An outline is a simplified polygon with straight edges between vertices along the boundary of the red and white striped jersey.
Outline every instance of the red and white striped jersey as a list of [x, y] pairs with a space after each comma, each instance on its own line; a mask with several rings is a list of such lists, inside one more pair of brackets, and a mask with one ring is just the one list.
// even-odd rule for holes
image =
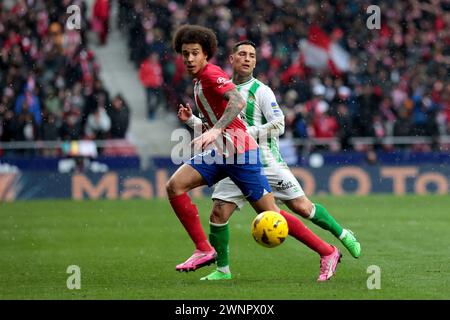
[[[224, 71], [218, 66], [208, 63], [198, 74], [195, 82], [194, 91], [195, 101], [198, 108], [211, 128], [222, 116], [228, 103], [224, 96], [226, 92], [235, 88], [235, 86]], [[259, 148], [253, 137], [248, 133], [244, 122], [239, 114], [227, 127], [223, 134], [225, 139], [234, 146], [235, 153], [243, 153], [249, 150], [253, 150]]]

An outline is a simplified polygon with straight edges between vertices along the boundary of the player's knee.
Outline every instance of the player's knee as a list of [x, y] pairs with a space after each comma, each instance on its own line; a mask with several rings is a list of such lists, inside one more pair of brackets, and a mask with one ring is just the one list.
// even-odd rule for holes
[[166, 190], [169, 198], [178, 195], [180, 192], [180, 190], [176, 181], [177, 180], [175, 180], [171, 178], [166, 184]]
[[215, 224], [224, 224], [228, 222], [228, 218], [230, 217], [225, 216], [219, 212], [213, 210], [213, 211], [210, 216], [210, 222], [214, 223]]
[[294, 202], [294, 206], [293, 210], [298, 214], [305, 218], [308, 218], [312, 212], [313, 206], [312, 202], [305, 196], [303, 197], [302, 197], [298, 200]]
[[217, 224], [223, 224], [227, 223], [231, 215], [234, 211], [234, 209], [230, 206], [221, 201], [217, 202], [215, 200], [214, 204], [210, 217], [210, 222]]

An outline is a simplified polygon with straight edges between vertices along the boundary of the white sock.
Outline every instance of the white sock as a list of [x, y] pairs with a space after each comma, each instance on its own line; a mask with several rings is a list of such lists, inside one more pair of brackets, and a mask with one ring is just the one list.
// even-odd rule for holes
[[214, 223], [210, 221], [209, 220], [209, 224], [214, 226], [219, 227], [224, 226], [228, 224], [228, 221], [222, 224]]
[[217, 271], [218, 270], [226, 274], [229, 274], [230, 273], [230, 269], [228, 265], [227, 266], [221, 267], [217, 267]]
[[347, 230], [345, 229], [344, 228], [340, 236], [339, 237], [340, 240], [342, 240], [345, 236], [347, 234]]
[[314, 204], [312, 204], [312, 209], [310, 214], [308, 218], [306, 218], [310, 220], [315, 216], [316, 208]]

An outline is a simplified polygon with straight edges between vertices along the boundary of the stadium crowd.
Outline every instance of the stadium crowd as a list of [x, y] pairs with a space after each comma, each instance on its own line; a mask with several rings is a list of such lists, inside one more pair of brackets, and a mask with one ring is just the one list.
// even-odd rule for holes
[[[180, 101], [193, 104], [193, 85], [186, 73], [181, 58], [172, 51], [170, 40], [175, 27], [185, 23], [204, 25], [215, 29], [219, 42], [218, 55], [212, 59], [231, 75], [227, 59], [233, 43], [248, 38], [258, 45], [258, 62], [254, 75], [273, 89], [286, 116], [286, 137], [303, 138], [338, 138], [343, 149], [351, 149], [350, 137], [430, 136], [437, 142], [439, 137], [450, 134], [450, 3], [442, 0], [384, 2], [380, 4], [381, 22], [380, 29], [369, 29], [366, 24], [369, 14], [365, 11], [371, 1], [320, 1], [292, 0], [286, 1], [220, 0], [177, 1], [161, 0], [110, 1], [110, 6], [118, 5], [118, 26], [128, 36], [130, 60], [134, 62], [147, 93], [149, 119], [153, 119], [158, 106], [174, 113]], [[111, 98], [98, 76], [99, 66], [92, 51], [87, 48], [88, 38], [85, 33], [91, 27], [86, 16], [87, 7], [84, 0], [18, 0], [9, 10], [0, 2], [0, 141], [17, 141], [124, 138], [128, 129], [130, 116], [127, 104], [120, 95]], [[347, 53], [346, 68], [332, 62], [320, 69], [309, 64], [301, 42], [305, 40], [321, 44], [326, 48], [335, 43]], [[82, 25], [79, 30], [70, 30], [65, 26], [68, 16], [66, 9], [71, 3], [81, 7]], [[100, 36], [102, 44], [106, 42], [107, 29]], [[425, 147], [438, 149], [443, 146], [435, 143]]]
[[[231, 74], [227, 59], [233, 43], [249, 38], [259, 46], [258, 61], [255, 76], [273, 89], [286, 115], [286, 135], [298, 138], [339, 138], [343, 149], [352, 149], [348, 138], [357, 136], [379, 138], [394, 136], [431, 136], [436, 142], [438, 137], [450, 134], [450, 2], [437, 0], [421, 1], [385, 1], [380, 4], [380, 28], [370, 29], [366, 24], [370, 16], [366, 9], [374, 1], [322, 1], [292, 0], [286, 1], [218, 0], [180, 1], [158, 0], [153, 1], [137, 0], [131, 1], [119, 0], [119, 27], [128, 34], [130, 58], [138, 68], [148, 68], [161, 77], [160, 81], [142, 82], [149, 94], [149, 117], [153, 111], [155, 100], [171, 112], [183, 101], [192, 103], [192, 82], [183, 71], [182, 59], [174, 55], [170, 41], [173, 30], [178, 26], [185, 23], [204, 25], [215, 29], [219, 42], [219, 54], [212, 60]], [[336, 44], [347, 53], [346, 67], [342, 69], [332, 63], [321, 69], [308, 65], [300, 40], [323, 43]], [[439, 143], [427, 147], [440, 149]]]
[[[88, 39], [85, 33], [88, 29], [86, 15], [87, 7], [85, 1], [18, 0], [11, 8], [6, 8], [0, 1], [0, 142], [19, 141], [35, 141], [74, 140], [85, 139], [96, 140], [110, 138], [125, 138], [129, 123], [129, 108], [121, 95], [111, 97], [98, 76], [99, 66], [93, 52], [87, 48]], [[81, 10], [81, 28], [72, 30], [66, 26], [69, 15], [66, 11], [70, 4], [78, 5]]]

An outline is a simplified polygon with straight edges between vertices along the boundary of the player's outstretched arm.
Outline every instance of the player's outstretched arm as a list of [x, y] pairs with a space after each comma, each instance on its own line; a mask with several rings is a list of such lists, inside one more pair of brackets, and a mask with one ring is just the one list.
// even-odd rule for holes
[[179, 104], [179, 109], [177, 115], [180, 120], [191, 128], [194, 129], [195, 126], [201, 126], [202, 124], [202, 120], [194, 115], [190, 106], [187, 102], [185, 107], [183, 104]]
[[284, 133], [285, 127], [285, 123], [284, 118], [274, 118], [267, 123], [263, 125], [259, 125], [252, 126], [248, 128], [248, 132], [255, 138], [258, 138], [262, 136], [273, 137], [278, 137]]

